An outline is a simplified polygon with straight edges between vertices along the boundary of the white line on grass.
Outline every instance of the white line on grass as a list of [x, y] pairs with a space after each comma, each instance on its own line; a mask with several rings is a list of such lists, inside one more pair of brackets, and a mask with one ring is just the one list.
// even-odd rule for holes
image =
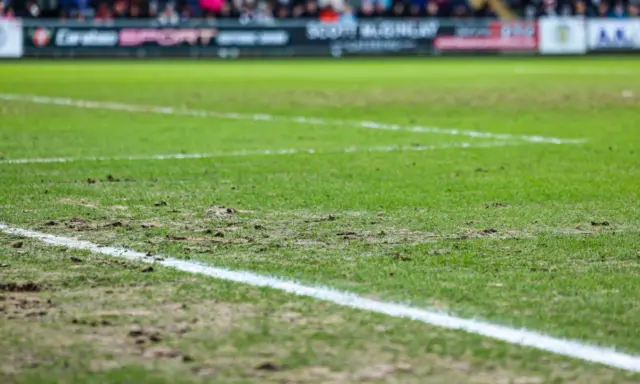
[[0, 231], [14, 235], [37, 239], [49, 244], [89, 251], [105, 255], [158, 264], [186, 272], [205, 275], [221, 279], [254, 286], [271, 288], [297, 295], [309, 297], [334, 303], [342, 306], [384, 314], [395, 317], [412, 319], [436, 326], [463, 331], [488, 337], [512, 344], [529, 347], [587, 361], [635, 372], [640, 372], [640, 357], [618, 352], [613, 349], [587, 345], [577, 341], [560, 339], [524, 329], [515, 329], [472, 319], [466, 319], [400, 304], [377, 301], [359, 296], [355, 294], [324, 287], [304, 285], [294, 281], [262, 275], [247, 271], [236, 271], [193, 262], [164, 257], [155, 261], [148, 259], [145, 254], [122, 248], [100, 246], [90, 242], [23, 229], [0, 224]]
[[513, 72], [518, 74], [541, 75], [564, 75], [591, 76], [595, 75], [610, 76], [628, 76], [640, 74], [640, 71], [628, 70], [594, 69], [596, 68], [519, 68], [515, 68]]
[[196, 159], [226, 157], [259, 156], [285, 155], [296, 154], [320, 154], [343, 153], [366, 152], [423, 151], [427, 151], [452, 148], [479, 148], [496, 147], [512, 145], [518, 145], [522, 143], [503, 141], [494, 141], [496, 142], [472, 143], [468, 143], [464, 142], [425, 146], [418, 145], [410, 146], [384, 146], [358, 147], [354, 146], [340, 149], [330, 149], [326, 150], [314, 149], [287, 149], [265, 150], [243, 150], [224, 153], [209, 153], [175, 154], [137, 155], [118, 156], [108, 157], [104, 156], [96, 157], [75, 157], [29, 158], [0, 160], [0, 165], [11, 164], [52, 163], [64, 163], [84, 161], [132, 160], [162, 160], [185, 159]]
[[429, 133], [507, 140], [515, 139], [538, 143], [569, 144], [584, 143], [586, 139], [567, 139], [534, 135], [527, 135], [507, 134], [478, 131], [450, 129], [436, 127], [414, 126], [408, 126], [370, 121], [359, 121], [324, 119], [312, 117], [294, 117], [265, 114], [245, 114], [160, 106], [149, 106], [130, 104], [118, 102], [82, 100], [67, 98], [20, 94], [8, 94], [0, 93], [0, 99], [14, 101], [19, 101], [43, 104], [68, 106], [80, 108], [113, 110], [120, 111], [150, 113], [199, 117], [210, 117], [223, 119], [286, 122], [292, 123], [329, 126], [345, 126], [372, 129], [415, 132], [420, 133]]

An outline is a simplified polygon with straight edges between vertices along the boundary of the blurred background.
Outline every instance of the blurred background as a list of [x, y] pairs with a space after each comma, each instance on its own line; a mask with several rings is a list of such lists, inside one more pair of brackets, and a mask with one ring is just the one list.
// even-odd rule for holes
[[640, 0], [0, 0], [0, 16], [4, 18], [50, 18], [99, 21], [107, 23], [116, 19], [155, 19], [166, 24], [178, 23], [194, 18], [219, 19], [236, 19], [244, 23], [273, 23], [278, 19], [302, 18], [329, 21], [352, 21], [364, 18], [396, 18], [427, 17], [450, 18], [497, 18], [505, 20], [549, 16], [564, 16], [577, 15], [589, 17], [620, 18], [638, 17]]

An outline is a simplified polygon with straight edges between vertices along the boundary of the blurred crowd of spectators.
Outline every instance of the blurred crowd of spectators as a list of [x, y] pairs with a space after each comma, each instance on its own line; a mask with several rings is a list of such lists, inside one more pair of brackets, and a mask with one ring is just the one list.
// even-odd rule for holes
[[[246, 23], [272, 23], [275, 19], [298, 18], [310, 18], [328, 21], [353, 21], [358, 18], [431, 17], [463, 18], [470, 17], [495, 17], [487, 3], [479, 8], [470, 6], [469, 0], [0, 0], [0, 18], [24, 17], [22, 18], [47, 17], [81, 20], [93, 20], [106, 23], [118, 18], [143, 19], [155, 19], [164, 24], [171, 24], [194, 18], [234, 18]], [[502, 0], [523, 17], [528, 18], [559, 15], [583, 15], [587, 17], [598, 17], [617, 18], [638, 17], [640, 6], [640, 0]]]
[[510, 3], [521, 10], [522, 16], [529, 18], [548, 16], [568, 16], [572, 15], [588, 17], [611, 18], [622, 18], [639, 17], [640, 0], [528, 0], [512, 0]]

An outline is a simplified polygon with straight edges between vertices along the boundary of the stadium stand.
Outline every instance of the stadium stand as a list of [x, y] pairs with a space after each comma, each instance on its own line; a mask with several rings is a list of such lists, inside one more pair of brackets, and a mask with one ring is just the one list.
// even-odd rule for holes
[[0, 17], [7, 18], [17, 17], [28, 18], [40, 17], [94, 21], [104, 23], [120, 18], [141, 19], [156, 19], [163, 24], [173, 24], [194, 18], [219, 19], [237, 19], [245, 23], [273, 23], [277, 19], [306, 18], [347, 22], [362, 18], [385, 17], [389, 18], [432, 17], [465, 18], [499, 18], [505, 20], [551, 16], [581, 15], [588, 17], [626, 18], [639, 16], [640, 0], [430, 0], [176, 0], [0, 0]]

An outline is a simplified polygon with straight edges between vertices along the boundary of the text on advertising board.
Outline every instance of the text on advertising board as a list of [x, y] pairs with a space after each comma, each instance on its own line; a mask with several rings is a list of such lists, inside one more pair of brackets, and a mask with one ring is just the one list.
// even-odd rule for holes
[[491, 22], [485, 28], [479, 27], [459, 26], [455, 32], [455, 36], [438, 36], [434, 42], [435, 48], [441, 50], [526, 50], [536, 50], [538, 45], [537, 22], [516, 21], [514, 22]]
[[287, 44], [289, 40], [289, 34], [283, 30], [277, 30], [273, 31], [269, 30], [265, 31], [241, 30], [236, 30], [232, 31], [220, 31], [217, 36], [216, 39], [217, 44], [221, 46], [282, 46]]
[[589, 47], [595, 49], [640, 49], [640, 20], [632, 19], [624, 20], [589, 20]]
[[183, 28], [185, 29], [175, 28], [160, 29], [158, 28], [126, 28], [121, 30], [119, 36], [120, 46], [139, 46], [148, 43], [157, 44], [161, 46], [173, 46], [183, 44], [195, 45], [199, 43], [202, 45], [208, 45], [217, 34], [219, 30], [211, 28]]
[[438, 21], [430, 21], [409, 20], [405, 21], [383, 21], [369, 22], [365, 21], [358, 23], [334, 23], [312, 22], [308, 23], [306, 28], [308, 40], [326, 40], [349, 39], [396, 39], [400, 38], [415, 39], [428, 39], [432, 38], [437, 34], [439, 27]]
[[81, 46], [92, 47], [101, 47], [116, 46], [118, 42], [118, 31], [92, 29], [88, 30], [74, 30], [66, 28], [62, 28], [57, 30], [55, 38], [55, 45], [62, 47], [66, 46], [71, 47]]

